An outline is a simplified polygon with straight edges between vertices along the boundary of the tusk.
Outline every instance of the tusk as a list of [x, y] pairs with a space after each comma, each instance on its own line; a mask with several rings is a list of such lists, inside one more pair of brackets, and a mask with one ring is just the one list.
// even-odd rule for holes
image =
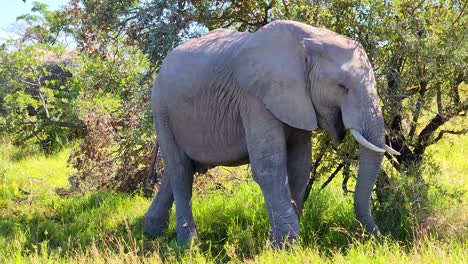
[[389, 146], [385, 144], [384, 149], [388, 152], [393, 155], [401, 155], [400, 152], [399, 152], [395, 150]]
[[385, 150], [374, 145], [365, 139], [362, 135], [362, 134], [357, 131], [353, 129], [350, 129], [351, 132], [354, 138], [363, 146], [370, 150], [377, 152], [384, 153], [385, 151]]

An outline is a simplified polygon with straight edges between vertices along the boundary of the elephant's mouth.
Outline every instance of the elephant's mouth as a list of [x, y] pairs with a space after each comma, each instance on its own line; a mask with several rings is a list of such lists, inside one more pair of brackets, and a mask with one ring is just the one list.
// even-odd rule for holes
[[318, 126], [326, 131], [331, 137], [335, 142], [340, 143], [342, 142], [345, 136], [345, 126], [342, 118], [342, 114], [339, 108], [335, 108], [337, 109], [334, 109], [330, 112], [326, 113], [326, 115], [322, 115], [318, 114]]
[[342, 118], [342, 114], [340, 110], [339, 109], [336, 113], [334, 120], [334, 124], [332, 126], [334, 129], [330, 134], [333, 139], [338, 143], [341, 143], [343, 140], [345, 136], [345, 128], [344, 123]]

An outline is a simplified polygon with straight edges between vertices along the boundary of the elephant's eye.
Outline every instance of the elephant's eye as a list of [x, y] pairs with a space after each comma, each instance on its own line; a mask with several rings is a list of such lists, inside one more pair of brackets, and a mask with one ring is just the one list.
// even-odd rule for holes
[[349, 89], [343, 84], [340, 83], [337, 85], [347, 93]]

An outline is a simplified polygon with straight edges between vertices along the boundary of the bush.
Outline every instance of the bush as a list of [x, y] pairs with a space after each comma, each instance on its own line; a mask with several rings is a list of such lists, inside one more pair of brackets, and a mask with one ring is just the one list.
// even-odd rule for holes
[[62, 48], [43, 45], [20, 46], [11, 52], [5, 48], [0, 50], [0, 83], [2, 87], [0, 94], [0, 128], [5, 131], [16, 144], [39, 144], [45, 152], [51, 153], [83, 134], [83, 127], [74, 109], [77, 103], [79, 90], [68, 85], [68, 80], [72, 78], [73, 64], [73, 54], [68, 53]]
[[83, 191], [99, 189], [112, 189], [129, 192], [138, 190], [144, 182], [151, 159], [151, 155], [155, 140], [152, 120], [149, 109], [148, 79], [145, 73], [148, 66], [146, 57], [136, 49], [120, 47], [121, 49], [109, 52], [108, 56], [84, 55], [80, 56], [80, 66], [76, 70], [72, 86], [81, 89], [78, 101], [77, 111], [86, 128], [86, 134], [83, 141], [70, 159], [70, 163], [77, 169], [77, 173], [72, 176], [73, 188], [77, 191]]

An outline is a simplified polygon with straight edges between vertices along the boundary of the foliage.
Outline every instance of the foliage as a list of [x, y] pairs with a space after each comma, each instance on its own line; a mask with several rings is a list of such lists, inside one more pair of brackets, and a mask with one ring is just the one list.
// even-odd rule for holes
[[189, 1], [162, 0], [152, 1], [112, 1], [90, 0], [71, 0], [67, 11], [76, 25], [77, 38], [80, 50], [88, 52], [105, 53], [108, 44], [122, 41], [125, 46], [137, 46], [142, 52], [148, 56], [150, 62], [149, 77], [157, 70], [168, 51], [175, 47], [180, 41], [199, 35], [194, 24], [195, 10]]
[[[378, 91], [383, 103], [383, 108], [390, 145], [401, 151], [402, 155], [395, 159], [387, 155], [388, 160], [398, 173], [393, 172], [389, 166], [384, 170], [379, 180], [377, 195], [381, 206], [399, 208], [402, 222], [409, 216], [401, 211], [407, 211], [409, 206], [418, 212], [417, 220], [419, 225], [424, 225], [431, 209], [428, 197], [428, 189], [432, 187], [433, 178], [422, 178], [422, 170], [433, 170], [430, 163], [423, 163], [423, 157], [428, 146], [438, 141], [447, 133], [466, 133], [466, 123], [461, 120], [468, 106], [466, 95], [466, 84], [467, 72], [464, 63], [468, 58], [467, 34], [468, 20], [463, 14], [465, 6], [456, 1], [441, 3], [426, 1], [416, 4], [405, 1], [394, 1], [387, 3], [379, 1], [356, 2], [352, 5], [337, 2], [331, 14], [341, 12], [340, 20], [323, 23], [328, 27], [355, 38], [361, 42], [370, 56], [376, 70], [378, 85]], [[389, 174], [393, 175], [392, 179], [387, 178]], [[430, 176], [436, 177], [437, 171]]]
[[151, 117], [149, 113], [149, 101], [147, 89], [143, 84], [144, 76], [148, 64], [146, 58], [135, 48], [115, 47], [116, 52], [111, 51], [108, 57], [104, 58], [93, 55], [82, 55], [80, 66], [78, 67], [71, 85], [77, 89], [81, 89], [77, 110], [86, 127], [87, 132], [81, 145], [74, 153], [70, 160], [77, 172], [72, 178], [75, 190], [82, 191], [105, 188], [111, 188], [123, 191], [132, 191], [138, 188], [142, 183], [151, 159], [147, 154], [151, 152], [154, 140]]
[[[0, 111], [2, 115], [0, 123], [16, 144], [40, 144], [49, 154], [77, 137], [84, 141], [73, 154], [69, 162], [78, 170], [70, 179], [73, 191], [84, 191], [99, 188], [110, 188], [132, 192], [140, 187], [142, 177], [146, 174], [154, 139], [154, 133], [150, 114], [147, 88], [151, 79], [148, 74], [149, 66], [148, 61], [138, 48], [127, 44], [124, 37], [107, 36], [99, 40], [99, 48], [95, 50], [90, 48], [87, 38], [81, 38], [88, 17], [77, 18], [72, 16], [71, 9], [59, 12], [67, 15], [67, 31], [74, 36], [79, 48], [78, 52], [66, 52], [59, 44], [53, 45], [47, 39], [48, 44], [21, 44], [11, 42], [3, 47], [0, 82], [4, 83], [0, 98], [3, 102]], [[56, 12], [48, 11], [45, 5], [35, 3], [33, 11], [40, 12], [42, 16], [23, 15], [21, 19], [37, 22], [39, 27], [57, 37], [61, 29], [52, 30]], [[37, 27], [31, 24], [30, 28]]]
[[65, 44], [66, 36], [72, 34], [72, 29], [71, 22], [68, 18], [67, 13], [63, 10], [57, 10], [53, 11], [49, 10], [47, 4], [37, 2], [33, 2], [33, 6], [30, 13], [21, 15], [16, 18], [19, 23], [25, 23], [24, 28], [15, 33], [20, 34], [19, 42], [25, 44], [25, 43], [32, 44], [45, 44], [50, 45]]
[[[167, 52], [183, 39], [197, 33], [189, 32], [190, 20], [184, 21], [179, 13], [190, 3], [179, 1], [154, 1], [141, 3], [137, 1], [71, 1], [66, 10], [74, 26], [74, 30], [79, 52], [85, 55], [87, 59], [79, 76], [85, 76], [82, 82], [75, 84], [83, 89], [80, 103], [84, 106], [80, 110], [88, 131], [83, 143], [71, 159], [71, 163], [79, 172], [71, 178], [78, 191], [109, 188], [130, 192], [140, 189], [147, 173], [155, 140], [150, 112], [149, 113], [148, 87]], [[111, 106], [93, 110], [101, 102]]]
[[16, 50], [9, 52], [4, 47], [0, 52], [0, 81], [2, 88], [0, 92], [0, 127], [7, 132], [15, 143], [32, 143], [40, 144], [42, 148], [48, 152], [54, 151], [82, 133], [82, 127], [74, 110], [74, 106], [77, 102], [78, 96], [77, 90], [68, 87], [67, 82], [72, 75], [70, 71], [71, 64], [70, 57], [62, 48], [39, 44], [28, 46], [20, 45]]
[[[392, 167], [386, 166], [379, 178], [377, 196], [382, 214], [395, 214], [394, 225], [410, 220], [409, 212], [416, 212], [415, 224], [421, 227], [426, 226], [432, 209], [428, 195], [430, 190], [445, 192], [434, 184], [434, 179], [439, 173], [430, 162], [423, 162], [426, 149], [449, 133], [466, 133], [466, 122], [462, 121], [468, 106], [466, 87], [467, 72], [464, 61], [468, 59], [467, 33], [468, 27], [468, 18], [464, 15], [466, 3], [455, 1], [441, 2], [423, 1], [417, 4], [406, 1], [395, 1], [389, 2], [372, 1], [368, 2], [356, 2], [352, 5], [337, 2], [331, 14], [341, 12], [340, 20], [323, 23], [328, 27], [355, 38], [361, 42], [370, 56], [375, 68], [378, 85], [378, 91], [383, 103], [383, 110], [390, 144], [401, 152], [401, 156], [394, 158], [387, 156]], [[422, 177], [423, 170], [432, 171], [427, 178]], [[431, 159], [426, 154], [426, 161]]]

